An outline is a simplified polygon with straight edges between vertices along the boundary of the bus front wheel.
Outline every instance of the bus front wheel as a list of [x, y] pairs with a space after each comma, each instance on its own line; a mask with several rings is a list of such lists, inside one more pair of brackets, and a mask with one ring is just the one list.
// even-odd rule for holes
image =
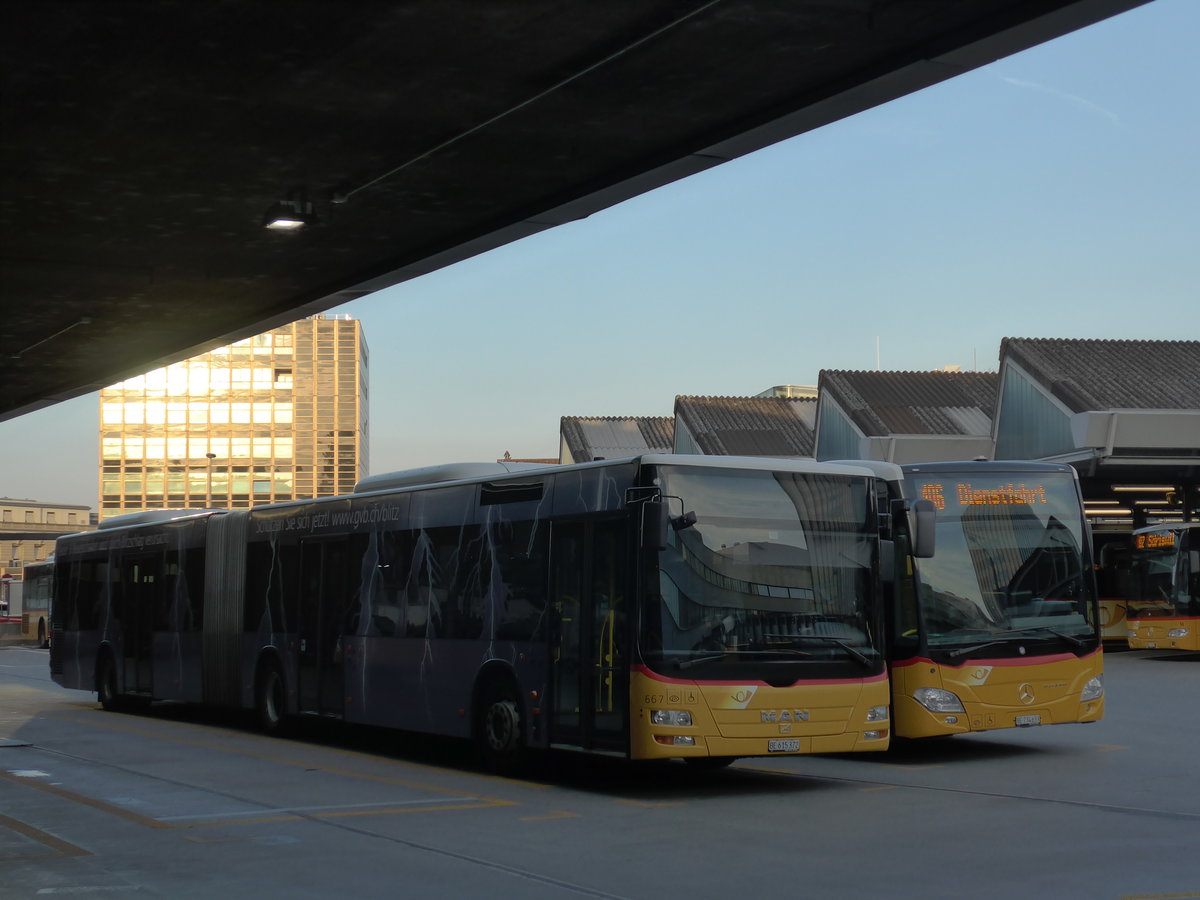
[[111, 653], [104, 653], [99, 662], [96, 679], [96, 688], [99, 701], [103, 709], [110, 711], [118, 709], [121, 705], [121, 698], [117, 690], [116, 673], [116, 667]]

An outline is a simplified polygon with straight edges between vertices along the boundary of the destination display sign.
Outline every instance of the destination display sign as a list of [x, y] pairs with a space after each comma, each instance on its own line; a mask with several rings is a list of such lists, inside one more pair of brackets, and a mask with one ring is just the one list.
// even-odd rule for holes
[[980, 485], [969, 482], [925, 482], [920, 489], [921, 497], [932, 502], [938, 510], [945, 510], [948, 502], [956, 506], [1003, 506], [1048, 504], [1047, 489], [1044, 484], [1009, 483], [994, 485]]
[[1172, 532], [1160, 532], [1134, 535], [1135, 548], [1140, 550], [1155, 549], [1173, 549], [1176, 545], [1176, 535]]

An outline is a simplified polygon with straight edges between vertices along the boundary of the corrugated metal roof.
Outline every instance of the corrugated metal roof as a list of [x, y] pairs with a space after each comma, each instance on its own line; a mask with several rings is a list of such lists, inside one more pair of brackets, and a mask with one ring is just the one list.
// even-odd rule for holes
[[1074, 412], [1115, 409], [1200, 409], [1200, 341], [1113, 340], [1004, 338], [1001, 343], [1000, 358], [1010, 357]]
[[717, 397], [676, 396], [675, 417], [685, 424], [703, 453], [713, 455], [812, 457], [815, 445], [814, 431], [817, 403], [816, 398], [784, 397]]
[[671, 453], [673, 445], [674, 421], [672, 417], [595, 417], [565, 416], [560, 418], [560, 433], [573, 459], [579, 463], [599, 458], [608, 459], [638, 455], [650, 452]]
[[989, 435], [996, 402], [998, 375], [990, 372], [894, 372], [822, 370], [819, 377], [821, 395], [828, 394], [846, 413], [865, 436], [906, 434], [983, 436]]

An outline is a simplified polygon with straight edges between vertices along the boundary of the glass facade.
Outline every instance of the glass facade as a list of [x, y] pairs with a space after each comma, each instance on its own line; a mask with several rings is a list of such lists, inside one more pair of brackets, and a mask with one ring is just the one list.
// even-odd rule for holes
[[1001, 396], [996, 427], [995, 459], [1044, 459], [1076, 450], [1070, 428], [1070, 414], [1044, 393], [1038, 383], [1010, 361], [1003, 367]]
[[862, 443], [862, 436], [839, 406], [828, 397], [822, 398], [817, 428], [815, 456], [819, 460], [842, 459], [859, 459], [865, 456]]
[[367, 468], [367, 350], [359, 321], [347, 317], [314, 316], [107, 387], [100, 395], [100, 518], [151, 509], [247, 508], [264, 503], [349, 493]]

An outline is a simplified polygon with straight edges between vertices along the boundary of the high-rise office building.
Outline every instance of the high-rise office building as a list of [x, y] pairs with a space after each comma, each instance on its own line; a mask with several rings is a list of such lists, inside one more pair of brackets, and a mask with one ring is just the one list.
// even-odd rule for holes
[[101, 391], [100, 518], [149, 509], [245, 508], [264, 503], [348, 493], [367, 469], [367, 349], [359, 321], [346, 316], [314, 316], [127, 380]]

